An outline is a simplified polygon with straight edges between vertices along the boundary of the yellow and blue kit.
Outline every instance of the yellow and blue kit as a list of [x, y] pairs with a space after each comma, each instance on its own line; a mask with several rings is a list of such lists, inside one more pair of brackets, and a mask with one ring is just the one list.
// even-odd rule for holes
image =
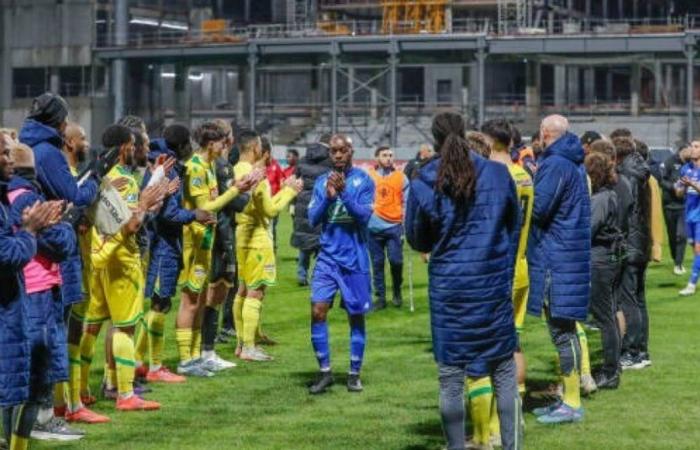
[[[86, 323], [100, 323], [110, 318], [115, 327], [124, 327], [136, 324], [141, 319], [143, 304], [143, 274], [139, 248], [135, 234], [126, 235], [122, 230], [112, 236], [101, 235], [93, 226], [91, 232], [91, 255], [92, 273], [90, 281], [90, 299], [86, 314]], [[115, 165], [106, 176], [110, 182], [120, 178], [126, 179], [127, 183], [117, 191], [130, 208], [137, 209], [139, 198], [139, 185], [128, 168], [121, 165]]]

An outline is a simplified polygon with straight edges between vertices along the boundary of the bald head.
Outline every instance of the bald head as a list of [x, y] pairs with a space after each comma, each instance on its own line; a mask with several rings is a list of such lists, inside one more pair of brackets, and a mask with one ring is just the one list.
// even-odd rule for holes
[[347, 170], [352, 164], [353, 149], [352, 145], [352, 141], [347, 135], [341, 134], [334, 134], [330, 140], [330, 149], [329, 153], [333, 164], [336, 170], [343, 171]]
[[70, 166], [76, 167], [78, 164], [86, 159], [89, 147], [89, 143], [84, 129], [78, 124], [73, 122], [69, 122], [66, 127], [64, 134], [64, 150], [68, 157]]
[[569, 122], [564, 116], [558, 115], [551, 115], [544, 118], [541, 124], [540, 131], [541, 138], [545, 145], [545, 148], [549, 146], [565, 134], [569, 128]]

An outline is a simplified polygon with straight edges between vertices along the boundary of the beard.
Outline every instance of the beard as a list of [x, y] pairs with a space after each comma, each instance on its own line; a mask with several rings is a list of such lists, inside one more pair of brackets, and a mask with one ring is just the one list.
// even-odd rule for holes
[[85, 161], [87, 158], [87, 149], [79, 149], [76, 153], [76, 158], [77, 162], [81, 163]]

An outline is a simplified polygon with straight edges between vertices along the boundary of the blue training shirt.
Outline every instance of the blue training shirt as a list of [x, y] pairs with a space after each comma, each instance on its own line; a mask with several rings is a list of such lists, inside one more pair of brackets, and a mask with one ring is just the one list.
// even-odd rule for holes
[[372, 215], [375, 189], [374, 183], [369, 175], [361, 169], [351, 167], [345, 174], [346, 181], [344, 191], [334, 199], [329, 199], [326, 195], [326, 184], [330, 172], [323, 175], [316, 180], [309, 208], [308, 216], [312, 226], [322, 225], [322, 232], [320, 240], [320, 249], [317, 261], [339, 266], [349, 271], [364, 273], [369, 273], [369, 262], [367, 244], [367, 225]]
[[[685, 202], [686, 222], [700, 222], [700, 193], [690, 186], [688, 186], [686, 190]], [[700, 168], [691, 163], [683, 166], [680, 171], [680, 176], [689, 178], [692, 182], [700, 183]]]

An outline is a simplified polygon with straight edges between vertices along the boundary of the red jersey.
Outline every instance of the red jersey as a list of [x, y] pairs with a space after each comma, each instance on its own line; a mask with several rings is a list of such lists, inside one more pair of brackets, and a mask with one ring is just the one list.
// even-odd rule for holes
[[281, 188], [281, 184], [285, 178], [286, 178], [282, 169], [278, 162], [272, 158], [270, 164], [266, 166], [266, 176], [271, 186], [271, 195], [275, 195]]

